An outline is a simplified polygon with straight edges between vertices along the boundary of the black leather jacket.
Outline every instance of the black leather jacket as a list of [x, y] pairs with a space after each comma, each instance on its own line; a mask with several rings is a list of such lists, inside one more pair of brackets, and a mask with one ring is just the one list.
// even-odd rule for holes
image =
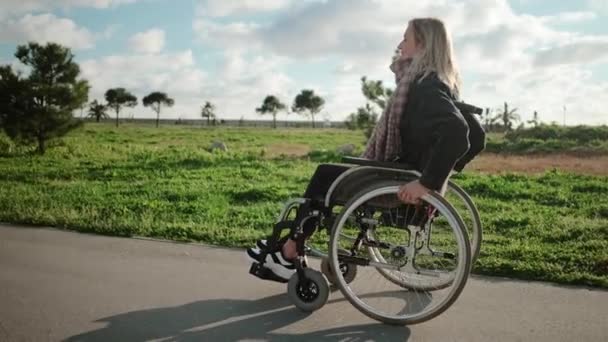
[[415, 81], [411, 84], [404, 114], [401, 122], [402, 150], [399, 160], [411, 165], [422, 173], [420, 180], [421, 184], [428, 188], [439, 191], [452, 170], [459, 171], [479, 153], [485, 148], [485, 133], [482, 127], [472, 113], [461, 113], [454, 103], [455, 99], [448, 86], [439, 79], [436, 74], [432, 73], [419, 82]]

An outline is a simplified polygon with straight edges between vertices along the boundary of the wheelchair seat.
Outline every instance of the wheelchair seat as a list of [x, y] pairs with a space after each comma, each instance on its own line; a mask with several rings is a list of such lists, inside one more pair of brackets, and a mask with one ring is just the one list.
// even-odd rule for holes
[[397, 169], [406, 170], [412, 170], [415, 168], [411, 165], [406, 163], [397, 162], [379, 161], [368, 159], [356, 157], [350, 157], [344, 156], [346, 157], [342, 157], [342, 162], [348, 164], [353, 164], [363, 166], [373, 166], [377, 167]]
[[325, 196], [324, 204], [328, 209], [336, 205], [343, 205], [351, 198], [360, 191], [379, 181], [392, 181], [407, 182], [420, 177], [420, 173], [407, 164], [388, 162], [381, 162], [360, 158], [345, 157], [341, 160], [346, 164], [348, 163], [357, 165], [341, 174], [331, 185]]

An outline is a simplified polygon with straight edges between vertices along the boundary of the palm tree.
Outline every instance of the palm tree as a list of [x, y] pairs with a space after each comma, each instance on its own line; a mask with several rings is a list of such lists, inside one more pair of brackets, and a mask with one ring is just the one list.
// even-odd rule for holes
[[507, 102], [505, 102], [504, 105], [504, 109], [502, 113], [496, 114], [498, 115], [494, 118], [503, 122], [503, 126], [505, 130], [512, 130], [513, 123], [520, 120], [520, 116], [517, 112], [517, 108], [516, 108], [509, 110], [509, 108]]
[[110, 117], [109, 116], [106, 112], [107, 108], [108, 107], [102, 104], [101, 104], [96, 100], [94, 100], [94, 101], [90, 103], [89, 108], [88, 117], [95, 118], [96, 122], [100, 122], [101, 119], [107, 119]]
[[540, 123], [537, 111], [534, 111], [533, 118], [532, 120], [527, 121], [528, 124], [532, 124], [534, 126], [532, 127], [537, 127]]

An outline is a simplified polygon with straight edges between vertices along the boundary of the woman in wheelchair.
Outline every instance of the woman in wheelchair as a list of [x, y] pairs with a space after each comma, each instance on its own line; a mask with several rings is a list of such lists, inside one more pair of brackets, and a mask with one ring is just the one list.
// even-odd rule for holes
[[[405, 164], [421, 173], [420, 179], [401, 185], [398, 196], [405, 203], [415, 204], [432, 189], [443, 194], [451, 172], [460, 172], [485, 146], [485, 134], [478, 121], [466, 110], [459, 110], [458, 98], [461, 87], [458, 71], [452, 52], [452, 43], [444, 25], [440, 20], [432, 18], [420, 18], [411, 20], [397, 49], [398, 53], [390, 67], [395, 74], [397, 86], [387, 107], [379, 121], [361, 157], [372, 160]], [[320, 164], [316, 170], [303, 196], [307, 200], [297, 209], [296, 224], [306, 219], [303, 225], [304, 240], [311, 236], [319, 223], [310, 218], [310, 212], [326, 210], [323, 200], [331, 185], [340, 175], [355, 165], [337, 164]], [[249, 261], [261, 263], [275, 274], [274, 280], [285, 281], [297, 271], [293, 261], [299, 256], [295, 236], [286, 236], [270, 246], [266, 240], [257, 241], [257, 246], [247, 249]]]

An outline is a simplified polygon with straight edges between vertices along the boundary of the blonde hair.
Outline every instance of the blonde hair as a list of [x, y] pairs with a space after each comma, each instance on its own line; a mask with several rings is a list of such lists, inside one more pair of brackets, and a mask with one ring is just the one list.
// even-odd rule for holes
[[458, 96], [461, 88], [461, 81], [457, 66], [453, 54], [452, 39], [445, 26], [441, 20], [434, 18], [416, 18], [409, 22], [410, 28], [413, 30], [416, 43], [421, 44], [422, 50], [414, 56], [411, 67], [408, 72], [412, 78], [422, 74], [420, 81], [427, 77], [430, 73], [435, 72], [441, 81], [447, 84], [456, 97]]

